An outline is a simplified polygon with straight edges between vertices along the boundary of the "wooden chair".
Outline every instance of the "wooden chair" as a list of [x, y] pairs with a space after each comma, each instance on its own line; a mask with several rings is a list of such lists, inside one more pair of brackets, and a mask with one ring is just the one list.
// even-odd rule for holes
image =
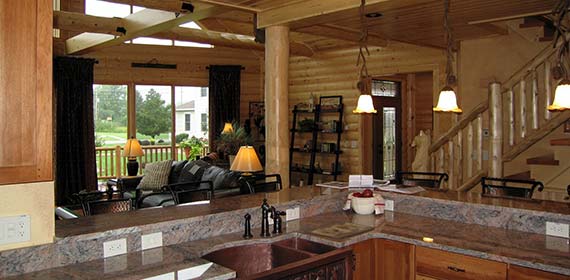
[[94, 201], [90, 201], [86, 203], [87, 207], [86, 208], [86, 215], [90, 216], [91, 215], [105, 214], [112, 213], [116, 213], [130, 211], [133, 209], [131, 199], [125, 198], [120, 198], [118, 199], [114, 199]]
[[539, 181], [529, 180], [510, 179], [504, 178], [498, 178], [484, 177], [481, 179], [482, 191], [482, 196], [514, 198], [531, 199], [534, 191], [538, 186], [538, 191], [542, 191], [544, 187], [543, 183]]
[[432, 189], [440, 189], [442, 181], [448, 181], [448, 174], [444, 173], [424, 172], [406, 172], [398, 171], [396, 174], [396, 183], [401, 184], [407, 186], [417, 186], [426, 187]]
[[278, 191], [282, 189], [282, 180], [280, 174], [254, 174], [253, 178], [242, 177], [241, 179], [248, 189], [249, 193]]
[[165, 187], [172, 195], [175, 205], [196, 201], [203, 200], [211, 200], [214, 196], [214, 190], [212, 181], [194, 181], [196, 182], [191, 182], [175, 184], [171, 184]]

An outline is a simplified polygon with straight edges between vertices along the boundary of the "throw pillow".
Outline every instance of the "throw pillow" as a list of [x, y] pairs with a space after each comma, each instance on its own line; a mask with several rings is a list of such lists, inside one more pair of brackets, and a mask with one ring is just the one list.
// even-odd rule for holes
[[200, 160], [196, 160], [196, 161], [187, 162], [182, 171], [180, 175], [178, 181], [179, 183], [186, 182], [202, 181], [202, 176], [205, 170], [210, 167], [210, 166], [211, 165], [204, 161]]
[[187, 160], [183, 160], [185, 161], [177, 161], [173, 162], [172, 168], [169, 177], [169, 182], [172, 183], [178, 183], [179, 179], [181, 173], [183, 168], [187, 162]]
[[155, 162], [151, 163], [147, 163], [144, 172], [144, 176], [139, 184], [138, 188], [142, 190], [154, 190], [152, 191], [160, 190], [164, 186], [168, 184], [169, 175], [172, 167], [172, 160], [167, 160], [165, 161]]

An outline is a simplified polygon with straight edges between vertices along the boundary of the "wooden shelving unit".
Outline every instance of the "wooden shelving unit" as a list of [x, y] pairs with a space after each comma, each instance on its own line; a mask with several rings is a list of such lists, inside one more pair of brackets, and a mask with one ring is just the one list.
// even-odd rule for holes
[[[290, 178], [293, 172], [307, 174], [307, 184], [313, 184], [314, 174], [333, 176], [334, 181], [341, 173], [339, 170], [339, 158], [342, 153], [340, 146], [341, 135], [343, 132], [342, 124], [343, 120], [343, 109], [342, 96], [324, 96], [319, 98], [319, 103], [312, 111], [306, 110], [302, 110], [295, 106], [293, 110], [293, 123], [290, 131], [291, 135], [290, 152]], [[336, 140], [334, 149], [330, 151], [324, 151], [320, 148], [324, 145], [319, 145], [319, 141], [325, 134], [336, 134]], [[334, 157], [333, 168], [323, 168], [315, 165], [317, 157]], [[314, 121], [313, 127], [306, 129], [300, 129], [298, 126], [299, 117], [303, 115], [312, 117]], [[312, 134], [310, 147], [306, 147], [300, 148], [297, 143], [299, 134], [306, 134], [307, 132]], [[294, 161], [294, 154], [310, 154], [308, 165], [304, 162]], [[330, 115], [337, 118], [331, 119], [327, 118], [328, 122], [337, 123], [331, 128], [323, 129], [323, 116]], [[328, 105], [330, 100], [335, 100], [334, 104], [337, 104], [336, 108], [330, 108], [335, 106]]]

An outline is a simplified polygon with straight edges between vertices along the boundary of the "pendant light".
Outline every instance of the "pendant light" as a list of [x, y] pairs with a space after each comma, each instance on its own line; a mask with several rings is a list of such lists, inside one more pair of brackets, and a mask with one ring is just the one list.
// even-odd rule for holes
[[564, 65], [564, 60], [569, 50], [569, 43], [566, 32], [563, 28], [562, 22], [566, 16], [570, 5], [570, 1], [566, 0], [560, 0], [557, 4], [552, 12], [555, 18], [554, 22], [555, 30], [555, 38], [553, 47], [556, 48], [559, 39], [562, 40], [560, 47], [557, 54], [556, 66], [552, 70], [553, 79], [560, 80], [555, 90], [555, 94], [553, 102], [547, 109], [550, 111], [561, 111], [570, 109], [570, 81], [568, 78], [567, 71]]
[[370, 55], [367, 45], [368, 29], [365, 13], [365, 0], [361, 0], [360, 10], [359, 11], [361, 26], [361, 36], [359, 42], [359, 53], [357, 61], [357, 67], [362, 63], [359, 74], [359, 80], [356, 87], [360, 90], [360, 95], [358, 99], [357, 106], [353, 113], [377, 113], [374, 107], [372, 97], [368, 92], [367, 87], [369, 80], [368, 69], [367, 71], [365, 51], [368, 56]]
[[458, 107], [457, 102], [456, 94], [453, 89], [452, 86], [456, 84], [456, 78], [453, 72], [453, 66], [452, 62], [453, 56], [452, 52], [453, 42], [451, 31], [449, 24], [449, 0], [444, 0], [444, 27], [446, 43], [446, 55], [447, 59], [446, 68], [446, 84], [440, 91], [437, 105], [433, 109], [433, 111], [440, 112], [445, 112], [462, 113], [462, 110]]

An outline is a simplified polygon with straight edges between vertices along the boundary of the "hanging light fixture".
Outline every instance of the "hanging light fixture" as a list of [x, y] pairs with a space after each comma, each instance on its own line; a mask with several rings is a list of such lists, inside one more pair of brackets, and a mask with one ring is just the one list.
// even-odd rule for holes
[[433, 108], [433, 111], [440, 112], [447, 112], [462, 113], [462, 110], [458, 107], [457, 102], [456, 94], [453, 89], [452, 86], [456, 84], [456, 78], [453, 72], [453, 66], [452, 62], [453, 58], [452, 50], [453, 44], [453, 40], [451, 30], [449, 23], [449, 0], [444, 0], [444, 26], [446, 45], [446, 55], [447, 59], [446, 68], [446, 85], [440, 90], [437, 106]]
[[370, 55], [369, 51], [367, 47], [368, 28], [365, 13], [365, 0], [361, 0], [360, 10], [359, 11], [361, 26], [361, 36], [359, 42], [359, 53], [357, 61], [357, 67], [362, 63], [359, 74], [359, 80], [357, 84], [357, 88], [359, 89], [360, 93], [358, 100], [357, 106], [353, 113], [377, 113], [377, 109], [376, 111], [373, 104], [372, 96], [368, 93], [367, 86], [369, 78], [368, 72], [366, 64], [366, 60], [365, 51], [366, 55]]
[[570, 109], [570, 81], [568, 78], [567, 71], [564, 65], [564, 60], [569, 50], [569, 43], [566, 32], [563, 28], [562, 22], [567, 14], [570, 5], [570, 1], [564, 0], [559, 0], [552, 13], [555, 18], [554, 27], [555, 25], [555, 39], [553, 45], [556, 49], [559, 38], [562, 42], [558, 51], [557, 56], [556, 64], [551, 71], [554, 79], [560, 80], [555, 90], [554, 102], [547, 108], [550, 111], [561, 111]]

